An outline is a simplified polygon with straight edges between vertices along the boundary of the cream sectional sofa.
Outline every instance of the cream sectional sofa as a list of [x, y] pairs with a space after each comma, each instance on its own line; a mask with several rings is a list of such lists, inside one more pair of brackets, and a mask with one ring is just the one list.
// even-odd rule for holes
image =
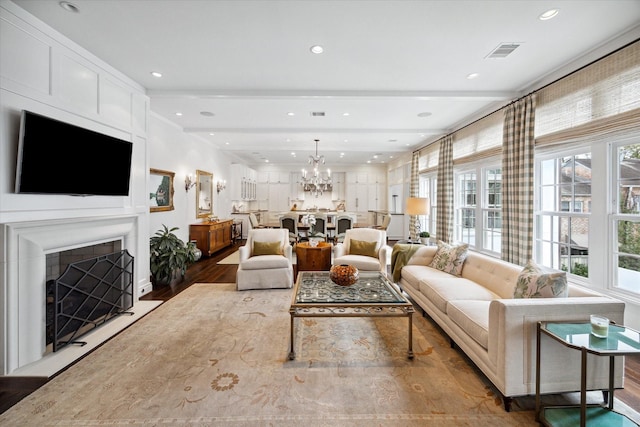
[[[517, 279], [522, 267], [469, 250], [460, 277], [429, 267], [437, 249], [436, 245], [419, 248], [401, 270], [399, 285], [444, 331], [450, 338], [477, 366], [502, 394], [506, 410], [510, 410], [511, 397], [535, 394], [536, 340], [536, 326], [538, 321], [589, 321], [589, 314], [600, 314], [617, 323], [624, 323], [624, 302], [569, 284], [568, 298], [545, 298], [513, 299]], [[542, 345], [541, 393], [550, 393], [580, 390], [580, 352], [566, 348], [543, 334]], [[588, 356], [588, 390], [608, 389], [608, 357]], [[621, 388], [623, 379], [623, 359], [616, 360], [615, 386]]]

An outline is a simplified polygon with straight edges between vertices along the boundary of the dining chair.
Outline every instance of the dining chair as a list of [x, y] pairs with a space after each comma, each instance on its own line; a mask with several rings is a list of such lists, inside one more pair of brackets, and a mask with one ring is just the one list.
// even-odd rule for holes
[[349, 215], [339, 215], [336, 219], [336, 227], [335, 232], [334, 243], [340, 243], [344, 241], [345, 235], [347, 230], [353, 228], [353, 218]]
[[298, 242], [300, 238], [298, 228], [298, 214], [284, 214], [280, 219], [280, 224], [281, 228], [287, 229], [289, 234], [289, 241], [292, 245]]

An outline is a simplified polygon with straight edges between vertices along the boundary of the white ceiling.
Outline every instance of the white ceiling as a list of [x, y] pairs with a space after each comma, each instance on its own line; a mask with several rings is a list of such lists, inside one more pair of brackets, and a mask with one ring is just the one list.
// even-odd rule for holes
[[[314, 139], [319, 139], [319, 153], [325, 155], [328, 164], [359, 164], [367, 161], [382, 162], [423, 145], [503, 105], [566, 70], [567, 65], [593, 57], [639, 33], [640, 0], [430, 1], [330, 1], [102, 0], [71, 0], [80, 13], [65, 12], [57, 0], [14, 0], [12, 1], [145, 87], [153, 111], [253, 166], [266, 160], [275, 164], [299, 164], [315, 151]], [[522, 44], [504, 59], [491, 59], [486, 56], [502, 43]], [[560, 8], [557, 18], [542, 22], [537, 16], [551, 8]], [[324, 54], [311, 54], [311, 45], [323, 45]], [[150, 71], [161, 71], [163, 78], [152, 77]], [[313, 117], [310, 112], [325, 112], [325, 117]], [[476, 79], [466, 79], [469, 73], [480, 73]], [[214, 113], [213, 118], [200, 115], [202, 111]], [[426, 111], [429, 117], [417, 116]]]

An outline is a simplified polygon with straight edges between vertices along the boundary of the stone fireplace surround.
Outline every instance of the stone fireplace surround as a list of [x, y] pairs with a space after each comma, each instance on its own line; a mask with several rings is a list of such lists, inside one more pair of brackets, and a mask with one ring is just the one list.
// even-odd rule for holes
[[137, 289], [134, 297], [134, 316], [119, 316], [106, 324], [88, 333], [85, 340], [90, 344], [83, 347], [68, 346], [59, 352], [46, 354], [45, 297], [46, 254], [121, 239], [123, 249], [127, 249], [135, 257], [137, 242], [138, 216], [121, 216], [21, 222], [2, 224], [0, 231], [1, 250], [5, 263], [0, 265], [3, 280], [0, 297], [0, 317], [2, 324], [0, 331], [1, 368], [0, 375], [29, 375], [50, 376], [92, 349], [160, 304], [154, 301], [138, 301]]

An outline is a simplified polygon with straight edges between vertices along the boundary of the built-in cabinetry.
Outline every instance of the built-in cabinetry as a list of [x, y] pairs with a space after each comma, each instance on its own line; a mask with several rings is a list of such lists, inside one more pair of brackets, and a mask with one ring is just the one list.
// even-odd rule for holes
[[351, 211], [361, 212], [365, 211], [386, 209], [386, 175], [374, 171], [372, 172], [346, 172], [345, 198], [346, 204], [346, 208]]
[[231, 164], [231, 175], [232, 177], [229, 183], [229, 187], [232, 200], [241, 201], [249, 201], [256, 200], [258, 192], [257, 189], [257, 175], [256, 171], [244, 165], [238, 164]]
[[332, 189], [332, 201], [345, 201], [345, 172], [336, 172], [332, 174], [332, 180], [333, 184]]
[[189, 240], [196, 240], [196, 245], [205, 255], [209, 256], [221, 249], [231, 245], [232, 241], [232, 232], [231, 232], [233, 220], [224, 220], [216, 222], [206, 222], [194, 224], [191, 224], [189, 230]]

